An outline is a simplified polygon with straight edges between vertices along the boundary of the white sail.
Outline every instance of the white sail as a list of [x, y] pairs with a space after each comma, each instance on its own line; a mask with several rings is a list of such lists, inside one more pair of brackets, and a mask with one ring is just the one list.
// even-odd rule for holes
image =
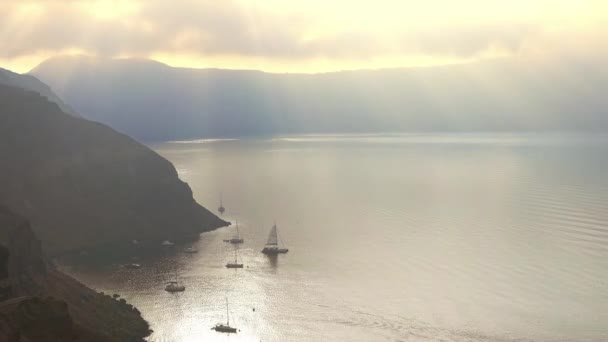
[[233, 239], [240, 239], [240, 235], [239, 231], [238, 220], [236, 222], [236, 235], [234, 235]]
[[266, 245], [276, 246], [278, 245], [277, 228], [274, 224], [270, 232]]

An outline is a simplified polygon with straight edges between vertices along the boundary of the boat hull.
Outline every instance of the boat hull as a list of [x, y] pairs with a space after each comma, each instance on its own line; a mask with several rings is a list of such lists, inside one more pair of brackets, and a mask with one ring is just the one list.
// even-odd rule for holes
[[243, 268], [243, 264], [232, 264], [228, 263], [230, 264], [226, 264], [226, 268]]
[[288, 252], [289, 250], [285, 248], [264, 248], [261, 252], [267, 255], [273, 255], [284, 254]]
[[236, 333], [238, 329], [227, 326], [218, 326], [213, 328], [212, 329], [218, 332], [229, 333]]
[[164, 289], [168, 292], [173, 293], [177, 292], [181, 292], [185, 291], [185, 287], [183, 286], [179, 286], [175, 287], [167, 287]]

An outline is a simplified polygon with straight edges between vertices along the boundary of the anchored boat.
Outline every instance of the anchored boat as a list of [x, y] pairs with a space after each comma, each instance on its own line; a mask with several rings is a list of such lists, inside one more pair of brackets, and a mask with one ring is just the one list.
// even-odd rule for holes
[[231, 238], [232, 239], [226, 239], [222, 241], [227, 242], [229, 242], [233, 244], [240, 244], [244, 242], [244, 239], [241, 238], [240, 235], [238, 223], [238, 219], [236, 222], [236, 235]]
[[194, 247], [192, 246], [187, 248], [183, 251], [186, 253], [191, 254], [198, 253], [198, 250]]
[[185, 286], [180, 284], [179, 285], [177, 271], [176, 269], [175, 276], [175, 280], [169, 282], [167, 286], [165, 288], [166, 291], [172, 293], [185, 291]]
[[233, 327], [230, 326], [229, 321], [229, 315], [228, 300], [226, 297], [226, 304], [227, 322], [226, 324], [220, 323], [216, 324], [214, 327], [210, 328], [218, 332], [229, 333], [237, 333], [237, 329]]
[[226, 264], [226, 268], [243, 268], [243, 264], [242, 263], [238, 263], [238, 247], [236, 247], [235, 250], [235, 258], [233, 263], [230, 262]]
[[218, 209], [218, 211], [221, 215], [222, 214], [225, 212], [225, 209], [222, 202], [222, 197], [220, 194], [220, 205]]
[[281, 248], [279, 245], [279, 240], [276, 223], [275, 223], [271, 229], [267, 242], [262, 251], [262, 253], [269, 255], [274, 255], [287, 253], [289, 250], [286, 248]]

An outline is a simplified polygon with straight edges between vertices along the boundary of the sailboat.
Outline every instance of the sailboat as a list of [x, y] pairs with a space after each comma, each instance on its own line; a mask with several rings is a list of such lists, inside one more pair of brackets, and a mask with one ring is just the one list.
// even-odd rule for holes
[[216, 324], [212, 329], [218, 332], [231, 333], [237, 333], [237, 329], [230, 326], [229, 321], [228, 299], [226, 298], [227, 321], [225, 325], [221, 323]]
[[244, 242], [244, 241], [240, 236], [238, 223], [238, 219], [236, 222], [236, 235], [234, 236], [230, 239], [225, 239], [224, 242], [229, 242], [233, 244], [239, 244]]
[[225, 212], [225, 209], [222, 202], [222, 197], [220, 194], [220, 205], [218, 209], [218, 211], [221, 215], [222, 214]]
[[185, 287], [184, 285], [180, 285], [178, 281], [178, 276], [177, 271], [176, 269], [175, 275], [175, 279], [174, 281], [170, 281], [166, 287], [165, 286], [165, 290], [172, 293], [177, 292], [181, 292], [185, 291]]
[[243, 264], [242, 263], [238, 263], [238, 247], [236, 247], [235, 250], [235, 259], [233, 263], [230, 262], [226, 264], [226, 267], [229, 268], [243, 268]]
[[287, 248], [280, 248], [278, 242], [278, 235], [276, 223], [275, 223], [271, 229], [267, 242], [262, 251], [262, 253], [269, 255], [274, 255], [286, 253], [289, 251]]

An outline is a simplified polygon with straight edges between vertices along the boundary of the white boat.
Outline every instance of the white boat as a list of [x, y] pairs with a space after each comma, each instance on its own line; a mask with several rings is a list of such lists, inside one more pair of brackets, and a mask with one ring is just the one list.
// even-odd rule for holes
[[238, 247], [236, 247], [235, 250], [235, 257], [234, 262], [230, 262], [226, 264], [226, 268], [243, 268], [244, 265], [242, 263], [238, 263]]
[[187, 248], [183, 251], [186, 253], [192, 254], [197, 253], [198, 253], [198, 250], [192, 246]]
[[185, 291], [185, 286], [180, 284], [179, 285], [177, 270], [176, 270], [175, 274], [175, 278], [173, 281], [169, 281], [166, 287], [165, 288], [166, 291], [173, 293], [177, 292], [181, 292]]
[[161, 245], [166, 246], [172, 246], [175, 244], [169, 241], [170, 240], [166, 240], [162, 242]]
[[126, 263], [128, 264], [124, 264], [123, 267], [129, 269], [137, 269], [141, 268], [141, 264], [135, 263]]
[[176, 281], [170, 281], [166, 287], [165, 286], [165, 290], [172, 293], [177, 292], [181, 292], [185, 291], [185, 286], [181, 285]]
[[281, 248], [279, 245], [279, 241], [276, 222], [271, 229], [267, 242], [262, 251], [262, 253], [269, 255], [274, 255], [287, 253], [289, 250], [286, 248]]
[[229, 242], [233, 244], [240, 244], [244, 242], [244, 239], [241, 238], [240, 235], [238, 223], [238, 219], [236, 222], [236, 235], [234, 236], [230, 239], [225, 239], [224, 242]]
[[237, 333], [237, 329], [233, 327], [230, 326], [229, 317], [228, 299], [226, 297], [226, 304], [227, 322], [226, 324], [220, 323], [217, 324], [213, 327], [210, 329], [217, 331], [215, 332], [232, 333]]

